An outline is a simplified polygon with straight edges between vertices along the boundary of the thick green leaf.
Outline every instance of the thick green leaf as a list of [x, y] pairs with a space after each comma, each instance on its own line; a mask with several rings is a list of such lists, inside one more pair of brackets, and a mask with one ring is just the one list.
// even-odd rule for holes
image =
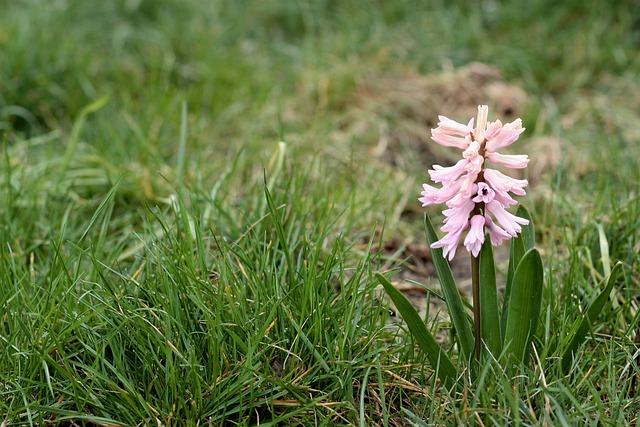
[[380, 273], [376, 273], [376, 277], [382, 285], [406, 323], [412, 335], [421, 349], [425, 352], [430, 362], [436, 371], [438, 376], [445, 386], [450, 387], [455, 383], [457, 375], [456, 369], [447, 355], [430, 332], [415, 309], [402, 293], [391, 284], [389, 280]]
[[500, 318], [498, 305], [495, 268], [492, 246], [489, 238], [486, 238], [480, 253], [480, 273], [479, 277], [480, 305], [480, 316], [481, 336], [484, 343], [490, 352], [495, 358], [499, 357], [502, 351], [502, 339], [500, 330]]
[[531, 249], [523, 256], [514, 274], [511, 294], [506, 321], [504, 344], [509, 362], [513, 365], [521, 365], [528, 355], [529, 349], [537, 327], [541, 304], [543, 281], [543, 267], [541, 258], [537, 249]]
[[503, 299], [501, 326], [502, 335], [504, 336], [506, 329], [506, 325], [509, 303], [511, 298], [511, 294], [513, 279], [516, 269], [525, 252], [524, 245], [524, 240], [521, 234], [518, 238], [511, 239], [510, 248], [510, 255]]
[[[468, 318], [458, 289], [452, 274], [449, 264], [443, 255], [443, 250], [440, 248], [431, 248], [432, 257], [449, 312], [449, 315], [458, 337], [460, 350], [465, 360], [470, 360], [474, 352], [474, 338], [470, 323]], [[427, 214], [425, 214], [425, 228], [427, 239], [430, 246], [439, 239], [438, 238]]]
[[579, 325], [566, 349], [564, 350], [562, 358], [562, 368], [564, 372], [568, 372], [575, 354], [580, 346], [584, 341], [588, 332], [591, 328], [593, 323], [601, 312], [610, 295], [622, 265], [619, 261], [614, 267], [611, 272], [608, 279], [607, 285], [604, 289], [589, 306], [584, 315], [581, 317]]
[[516, 212], [516, 216], [529, 220], [529, 224], [522, 226], [522, 231], [520, 235], [523, 237], [525, 251], [532, 249], [535, 245], [535, 231], [532, 218], [529, 212], [523, 205], [519, 205]]
[[527, 209], [520, 205], [515, 215], [529, 220], [529, 224], [522, 227], [522, 231], [516, 238], [511, 239], [510, 248], [510, 255], [506, 281], [503, 301], [501, 325], [501, 329], [503, 337], [505, 332], [506, 324], [506, 320], [514, 275], [519, 263], [527, 250], [533, 249], [535, 242], [535, 233], [532, 219]]

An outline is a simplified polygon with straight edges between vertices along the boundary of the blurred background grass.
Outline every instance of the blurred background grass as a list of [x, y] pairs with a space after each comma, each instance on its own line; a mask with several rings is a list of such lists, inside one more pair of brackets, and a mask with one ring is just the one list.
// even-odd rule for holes
[[[368, 230], [377, 220], [409, 240], [420, 235], [420, 209], [415, 199], [430, 164], [450, 161], [451, 154], [429, 142], [429, 131], [441, 113], [462, 121], [472, 116], [476, 104], [487, 102], [502, 120], [522, 117], [527, 130], [516, 152], [528, 152], [533, 160], [529, 173], [534, 213], [539, 204], [542, 226], [562, 223], [567, 214], [559, 206], [583, 208], [604, 213], [637, 197], [639, 80], [640, 7], [635, 1], [529, 1], [440, 2], [399, 0], [394, 2], [328, 1], [165, 1], [125, 0], [104, 2], [3, 0], [0, 33], [0, 124], [14, 164], [29, 167], [48, 189], [46, 166], [68, 147], [73, 124], [85, 106], [108, 94], [108, 104], [90, 116], [79, 133], [64, 191], [71, 185], [81, 198], [100, 197], [123, 171], [122, 196], [139, 205], [170, 195], [176, 178], [182, 104], [187, 104], [185, 183], [210, 189], [233, 163], [237, 172], [227, 177], [226, 188], [231, 198], [244, 196], [247, 188], [261, 185], [262, 171], [281, 139], [286, 141], [293, 164], [304, 164], [314, 158], [323, 165], [322, 177], [310, 170], [310, 179], [344, 183], [350, 194], [341, 204], [361, 205], [359, 227]], [[558, 204], [568, 193], [571, 202]]]
[[[428, 131], [438, 112], [463, 120], [476, 100], [499, 106], [510, 98], [498, 89], [479, 97], [473, 91], [483, 91], [468, 78], [447, 86], [420, 86], [418, 78], [443, 80], [443, 74], [477, 62], [494, 68], [484, 79], [510, 83], [526, 93], [505, 106], [507, 116], [523, 116], [528, 137], [542, 135], [556, 138], [546, 142], [558, 153], [555, 164], [571, 156], [578, 163], [576, 173], [597, 174], [594, 159], [617, 150], [602, 150], [603, 145], [631, 147], [637, 135], [637, 72], [640, 10], [636, 2], [554, 2], [542, 0], [527, 2], [425, 2], [402, 0], [392, 2], [328, 1], [164, 1], [125, 0], [105, 2], [51, 1], [4, 1], [0, 37], [0, 125], [9, 141], [54, 132], [68, 132], [83, 107], [106, 94], [112, 96], [108, 105], [90, 119], [82, 132], [84, 149], [114, 166], [130, 165], [152, 175], [175, 162], [181, 103], [186, 102], [189, 114], [188, 133], [189, 173], [210, 182], [219, 174], [223, 164], [242, 147], [251, 156], [268, 156], [279, 138], [309, 154], [329, 156], [328, 163], [348, 162], [350, 155], [371, 162], [366, 150], [377, 146], [381, 138], [390, 135], [400, 147], [408, 136], [395, 129], [411, 123], [423, 152], [429, 150]], [[412, 142], [399, 163], [407, 174], [421, 180], [418, 168], [431, 163], [429, 158], [419, 157]], [[42, 144], [59, 148], [64, 140]], [[393, 93], [405, 83], [405, 93]]]

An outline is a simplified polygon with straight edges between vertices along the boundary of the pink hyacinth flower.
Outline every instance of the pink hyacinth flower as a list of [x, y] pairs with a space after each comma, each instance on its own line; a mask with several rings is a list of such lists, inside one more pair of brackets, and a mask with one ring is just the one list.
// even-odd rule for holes
[[445, 146], [449, 146], [464, 149], [469, 143], [469, 137], [473, 129], [473, 117], [466, 126], [456, 122], [444, 116], [439, 116], [440, 121], [437, 128], [432, 130], [432, 139], [439, 144]]
[[468, 233], [464, 241], [464, 244], [468, 252], [472, 253], [473, 257], [477, 257], [485, 239], [485, 233], [484, 229], [485, 225], [485, 217], [481, 215], [476, 215], [471, 218], [470, 223], [470, 228]]
[[528, 185], [528, 181], [511, 177], [499, 171], [487, 167], [487, 163], [514, 169], [523, 169], [529, 164], [528, 155], [518, 155], [502, 154], [497, 151], [514, 143], [524, 130], [520, 119], [504, 124], [499, 120], [488, 123], [488, 106], [479, 106], [475, 128], [473, 118], [466, 124], [459, 123], [444, 116], [439, 116], [438, 126], [431, 130], [432, 138], [437, 144], [462, 150], [462, 159], [450, 167], [435, 165], [429, 174], [433, 182], [441, 184], [440, 188], [425, 184], [419, 200], [423, 206], [445, 203], [447, 207], [443, 212], [445, 216], [444, 224], [441, 229], [446, 233], [444, 237], [431, 245], [434, 248], [443, 248], [443, 253], [450, 261], [455, 256], [456, 250], [463, 233], [468, 231], [464, 241], [465, 248], [476, 258], [488, 232], [492, 245], [496, 246], [522, 232], [521, 225], [529, 224], [527, 220], [516, 216], [506, 211], [508, 207], [518, 204], [511, 195], [526, 196], [524, 188]]

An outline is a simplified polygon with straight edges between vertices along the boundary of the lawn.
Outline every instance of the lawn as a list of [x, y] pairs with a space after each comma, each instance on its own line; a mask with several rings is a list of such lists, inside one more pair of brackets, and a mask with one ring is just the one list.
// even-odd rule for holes
[[[640, 7], [635, 1], [532, 1], [197, 0], [0, 0], [0, 416], [0, 425], [121, 426], [231, 426], [640, 425], [640, 184]], [[440, 114], [465, 123], [482, 103], [490, 105], [490, 120], [522, 120], [526, 130], [510, 152], [529, 154], [527, 196], [518, 199], [532, 214], [545, 272], [542, 310], [530, 368], [513, 377], [496, 361], [485, 361], [479, 375], [460, 374], [461, 389], [444, 388], [374, 276], [381, 272], [415, 304], [433, 334], [445, 345], [455, 333], [442, 302], [423, 223], [425, 211], [437, 225], [442, 219], [441, 208], [422, 208], [418, 198], [432, 164], [453, 165], [456, 155], [429, 139]], [[558, 349], [599, 290], [610, 267], [621, 261], [621, 275], [568, 372], [560, 369]], [[471, 299], [468, 258], [462, 247], [451, 265], [463, 294]], [[496, 248], [500, 286], [506, 273], [508, 249]], [[446, 347], [455, 362], [458, 349]]]

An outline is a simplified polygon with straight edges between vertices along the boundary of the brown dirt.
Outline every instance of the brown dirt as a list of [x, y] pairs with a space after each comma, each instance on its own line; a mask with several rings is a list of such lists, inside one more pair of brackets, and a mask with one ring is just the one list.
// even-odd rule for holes
[[518, 85], [503, 81], [499, 70], [485, 64], [473, 63], [462, 68], [424, 75], [414, 73], [369, 79], [362, 84], [356, 92], [348, 123], [341, 132], [354, 137], [370, 138], [372, 130], [379, 135], [371, 149], [372, 156], [394, 167], [404, 167], [409, 159], [419, 159], [425, 164], [432, 164], [434, 160], [440, 161], [455, 160], [455, 153], [430, 142], [429, 130], [437, 125], [439, 114], [459, 120], [475, 117], [479, 104], [489, 104], [492, 117], [500, 117], [504, 121], [510, 121], [521, 115], [528, 101], [528, 96]]

